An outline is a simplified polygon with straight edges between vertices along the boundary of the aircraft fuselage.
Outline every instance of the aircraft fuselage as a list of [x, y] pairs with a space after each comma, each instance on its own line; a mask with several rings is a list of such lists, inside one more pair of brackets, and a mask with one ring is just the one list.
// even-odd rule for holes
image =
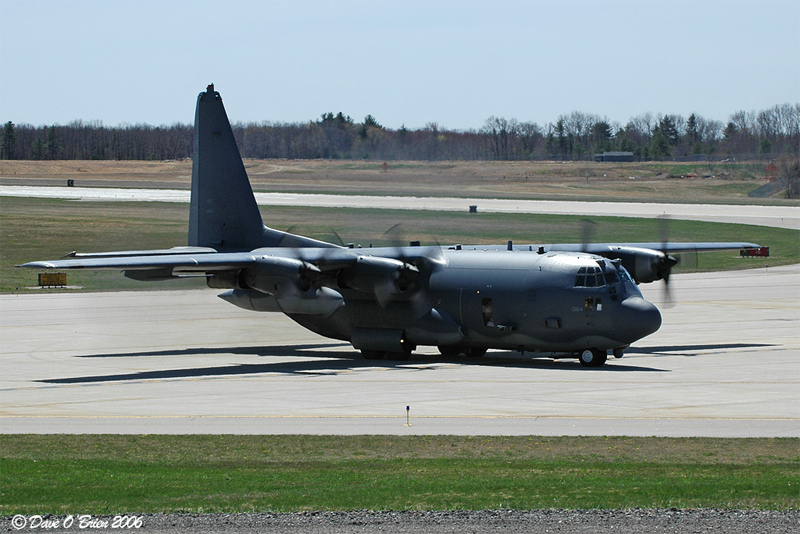
[[[593, 255], [569, 252], [506, 252], [475, 250], [445, 250], [443, 262], [432, 270], [425, 286], [400, 295], [383, 306], [365, 292], [338, 287], [345, 303], [329, 316], [288, 313], [300, 324], [324, 336], [350, 341], [358, 348], [395, 353], [419, 345], [485, 350], [491, 348], [512, 350], [574, 353], [587, 349], [608, 350], [621, 349], [658, 329], [662, 320], [658, 310], [644, 298], [622, 266]], [[359, 253], [381, 255], [384, 249], [363, 249]]]

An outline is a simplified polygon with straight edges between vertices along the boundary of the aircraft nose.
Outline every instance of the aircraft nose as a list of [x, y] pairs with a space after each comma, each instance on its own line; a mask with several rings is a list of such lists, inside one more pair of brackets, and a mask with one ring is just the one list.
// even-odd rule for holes
[[613, 322], [617, 336], [622, 342], [631, 343], [648, 335], [658, 330], [662, 321], [660, 312], [654, 305], [640, 297], [630, 297], [621, 302], [613, 318]]

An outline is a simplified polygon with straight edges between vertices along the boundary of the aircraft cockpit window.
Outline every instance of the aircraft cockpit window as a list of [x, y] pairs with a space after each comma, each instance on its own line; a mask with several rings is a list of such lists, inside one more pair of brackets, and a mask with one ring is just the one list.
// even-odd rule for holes
[[619, 280], [615, 271], [611, 270], [604, 272], [606, 283], [609, 285], [613, 285], [618, 284]]
[[594, 270], [596, 277], [596, 286], [601, 287], [605, 286], [605, 280], [602, 271], [603, 270], [599, 267], [595, 267]]
[[574, 286], [577, 287], [602, 287], [606, 285], [606, 280], [600, 268], [598, 267], [581, 267], [576, 278]]
[[623, 268], [620, 268], [618, 271], [621, 278], [623, 282], [627, 282], [631, 284], [634, 284], [634, 282], [627, 271]]

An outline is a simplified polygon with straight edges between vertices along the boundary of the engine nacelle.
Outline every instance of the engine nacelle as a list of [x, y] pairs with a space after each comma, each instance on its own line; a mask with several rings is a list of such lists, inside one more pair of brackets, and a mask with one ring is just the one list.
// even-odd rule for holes
[[360, 291], [376, 293], [388, 291], [393, 294], [405, 292], [414, 285], [419, 276], [419, 269], [412, 264], [395, 259], [369, 256], [359, 256], [355, 264], [341, 272], [337, 280], [340, 287], [351, 288]]
[[297, 292], [306, 293], [322, 272], [316, 266], [298, 259], [272, 256], [262, 256], [256, 260], [255, 265], [242, 270], [238, 277], [239, 284], [243, 287], [255, 290], [272, 295], [279, 296], [291, 294]]
[[663, 279], [668, 279], [671, 271], [671, 268], [678, 263], [677, 259], [663, 252], [648, 249], [632, 247], [615, 247], [613, 251], [609, 253], [603, 253], [602, 255], [610, 259], [620, 259], [624, 268], [628, 271], [636, 283], [647, 283]]

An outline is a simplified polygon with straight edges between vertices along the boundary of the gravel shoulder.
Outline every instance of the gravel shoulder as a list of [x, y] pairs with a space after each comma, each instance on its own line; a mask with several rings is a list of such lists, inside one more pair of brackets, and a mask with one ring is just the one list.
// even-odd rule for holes
[[[562, 533], [591, 533], [602, 531], [624, 533], [724, 532], [730, 534], [748, 534], [763, 533], [782, 534], [796, 533], [800, 528], [800, 511], [638, 509], [628, 510], [534, 510], [528, 511], [506, 510], [421, 512], [409, 511], [388, 511], [310, 512], [287, 514], [258, 513], [244, 514], [158, 514], [142, 516], [142, 526], [137, 530], [150, 533], [200, 533], [213, 532], [262, 533], [333, 533], [350, 534], [369, 532], [410, 533], [433, 533], [437, 534], [469, 532], [478, 534], [491, 532]], [[3, 531], [14, 531], [11, 517], [5, 516], [0, 523]], [[93, 518], [97, 525], [112, 521], [114, 516], [98, 516]], [[68, 532], [79, 529], [76, 522], [70, 529], [46, 529], [50, 532]], [[94, 526], [93, 531], [111, 529]], [[19, 531], [31, 530], [28, 526]]]

